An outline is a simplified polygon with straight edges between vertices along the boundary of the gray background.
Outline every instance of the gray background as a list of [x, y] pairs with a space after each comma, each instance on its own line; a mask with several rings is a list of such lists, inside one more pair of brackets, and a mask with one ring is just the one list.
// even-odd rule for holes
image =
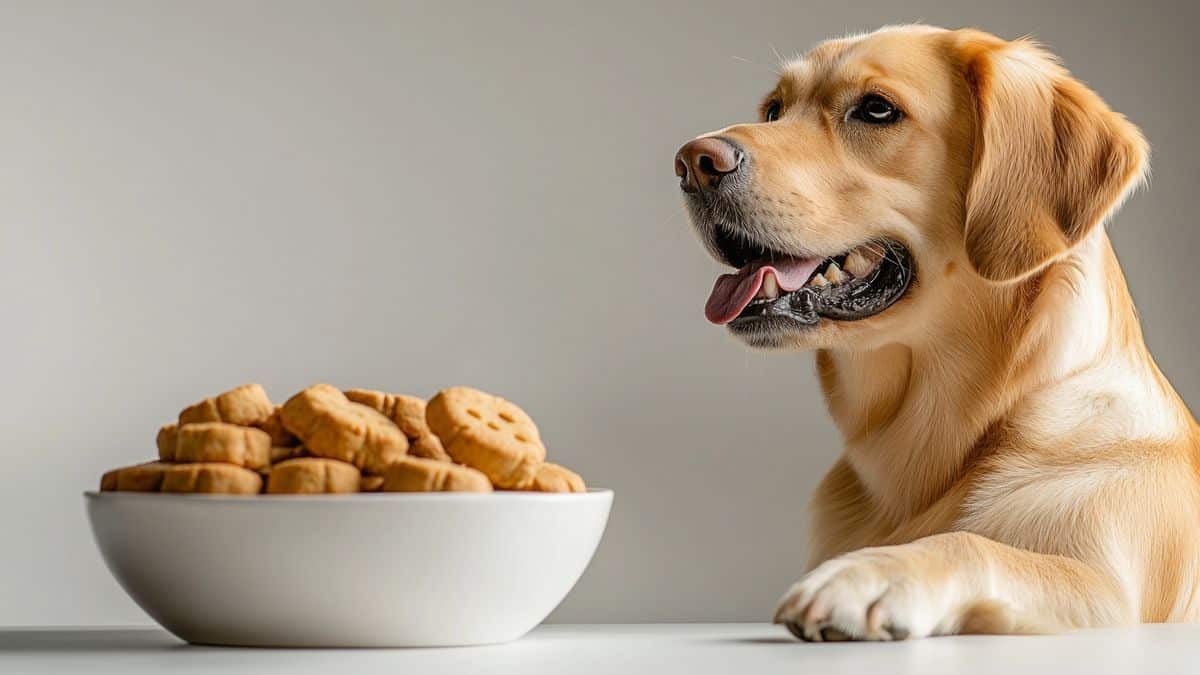
[[589, 571], [554, 618], [568, 621], [767, 619], [777, 597], [802, 570], [806, 498], [838, 449], [806, 355], [750, 353], [704, 320], [701, 309], [718, 267], [701, 252], [684, 219], [671, 166], [674, 149], [694, 134], [750, 118], [772, 81], [775, 55], [800, 52], [821, 38], [908, 20], [980, 26], [1009, 38], [1034, 32], [1113, 105], [1139, 124], [1155, 147], [1153, 188], [1130, 201], [1111, 228], [1154, 352], [1187, 401], [1200, 397], [1195, 338], [1200, 322], [1190, 284], [1200, 237], [1194, 222], [1198, 161], [1195, 8], [1166, 3], [928, 2], [781, 2], [479, 4], [126, 3], [0, 6], [0, 461], [0, 624], [122, 624], [148, 621], [110, 579], [93, 547], [80, 497], [105, 468], [151, 457], [155, 429], [186, 403], [244, 381], [262, 381], [277, 400], [314, 381], [428, 394], [445, 385], [468, 382], [514, 398], [539, 420], [553, 457], [618, 493], [608, 533]]

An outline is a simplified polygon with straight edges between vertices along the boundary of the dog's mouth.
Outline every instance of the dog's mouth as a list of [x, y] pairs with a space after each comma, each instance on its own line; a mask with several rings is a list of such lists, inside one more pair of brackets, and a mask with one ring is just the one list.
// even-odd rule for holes
[[706, 304], [705, 315], [712, 323], [738, 329], [766, 321], [784, 321], [806, 327], [816, 325], [823, 318], [839, 321], [856, 321], [879, 314], [900, 299], [908, 289], [915, 273], [912, 258], [905, 245], [890, 239], [869, 241], [836, 255], [825, 257], [799, 257], [757, 245], [718, 227], [714, 246], [728, 264], [739, 268], [737, 272], [719, 276]]

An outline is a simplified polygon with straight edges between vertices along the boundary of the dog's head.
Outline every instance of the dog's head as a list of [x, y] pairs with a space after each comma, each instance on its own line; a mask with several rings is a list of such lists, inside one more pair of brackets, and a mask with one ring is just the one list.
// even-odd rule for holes
[[922, 317], [950, 313], [965, 300], [949, 290], [951, 276], [968, 274], [981, 283], [1012, 283], [1032, 275], [1066, 253], [1109, 215], [1142, 175], [1148, 150], [1138, 130], [1057, 64], [1054, 58], [1029, 40], [1007, 41], [977, 31], [906, 27], [822, 43], [803, 58], [785, 65], [781, 78], [760, 105], [758, 123], [736, 125], [698, 138], [681, 147], [674, 165], [694, 224], [710, 253], [737, 272], [720, 276], [708, 301], [705, 314], [754, 346], [866, 348], [920, 334]]

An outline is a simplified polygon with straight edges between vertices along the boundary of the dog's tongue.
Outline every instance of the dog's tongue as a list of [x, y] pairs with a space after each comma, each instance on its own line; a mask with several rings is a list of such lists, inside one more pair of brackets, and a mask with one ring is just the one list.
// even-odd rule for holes
[[758, 293], [767, 274], [772, 272], [781, 290], [789, 292], [801, 288], [822, 260], [819, 258], [793, 258], [788, 260], [750, 263], [735, 273], [718, 276], [705, 308], [706, 319], [717, 325], [727, 324], [738, 316]]

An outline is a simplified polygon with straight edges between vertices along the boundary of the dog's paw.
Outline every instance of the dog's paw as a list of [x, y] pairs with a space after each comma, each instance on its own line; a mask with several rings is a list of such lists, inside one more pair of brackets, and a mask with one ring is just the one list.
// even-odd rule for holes
[[861, 550], [826, 561], [792, 586], [782, 599], [775, 616], [775, 622], [784, 624], [794, 635], [806, 641], [895, 640], [923, 637], [940, 632], [946, 618], [938, 605], [944, 605], [946, 598], [937, 598], [928, 585], [917, 578], [918, 572], [887, 548]]

